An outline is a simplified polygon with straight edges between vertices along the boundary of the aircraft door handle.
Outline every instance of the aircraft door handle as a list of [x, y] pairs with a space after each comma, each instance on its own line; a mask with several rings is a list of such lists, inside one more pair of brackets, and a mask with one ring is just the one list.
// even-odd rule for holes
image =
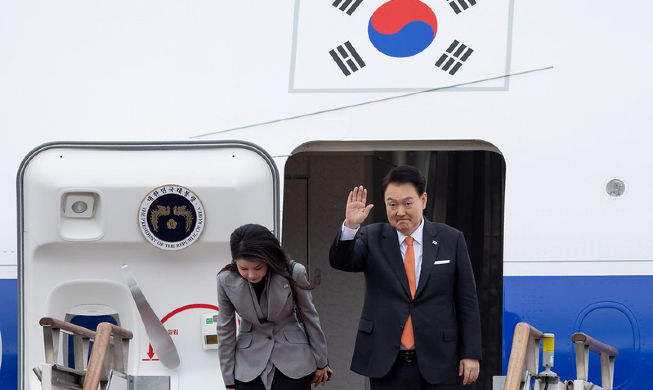
[[142, 292], [128, 266], [125, 263], [122, 267], [123, 275], [126, 281], [141, 317], [154, 352], [158, 355], [159, 359], [164, 366], [170, 369], [174, 369], [178, 367], [180, 363], [180, 359], [175, 345], [170, 335], [152, 308]]

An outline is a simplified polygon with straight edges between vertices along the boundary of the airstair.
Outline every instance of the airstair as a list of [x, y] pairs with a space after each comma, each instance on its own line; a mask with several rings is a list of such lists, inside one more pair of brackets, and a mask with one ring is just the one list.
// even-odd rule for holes
[[[41, 382], [41, 390], [170, 390], [170, 378], [163, 376], [132, 376], [126, 374], [129, 351], [129, 343], [133, 336], [132, 332], [107, 322], [100, 323], [95, 331], [49, 317], [44, 317], [39, 322], [42, 327], [44, 337], [45, 363], [39, 367], [34, 368], [34, 372]], [[68, 336], [73, 338], [74, 363], [72, 368], [63, 363], [63, 343], [67, 342]]]
[[[614, 376], [614, 360], [618, 355], [618, 349], [598, 341], [583, 333], [576, 333], [572, 335], [571, 340], [575, 346], [576, 379], [564, 381], [551, 370], [553, 366], [554, 334], [544, 333], [525, 322], [519, 322], [515, 328], [507, 373], [503, 387], [494, 385], [494, 390], [613, 390]], [[588, 381], [589, 352], [600, 354], [601, 378], [601, 387]], [[538, 373], [540, 349], [540, 342], [542, 342], [543, 357], [542, 362], [545, 370]]]

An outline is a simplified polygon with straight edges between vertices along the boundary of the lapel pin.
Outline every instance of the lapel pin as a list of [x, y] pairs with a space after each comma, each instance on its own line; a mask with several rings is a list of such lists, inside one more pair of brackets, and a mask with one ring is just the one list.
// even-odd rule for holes
[[289, 287], [289, 285], [288, 284], [284, 284], [283, 288], [285, 289]]
[[433, 240], [432, 243], [433, 245], [437, 245], [437, 241]]

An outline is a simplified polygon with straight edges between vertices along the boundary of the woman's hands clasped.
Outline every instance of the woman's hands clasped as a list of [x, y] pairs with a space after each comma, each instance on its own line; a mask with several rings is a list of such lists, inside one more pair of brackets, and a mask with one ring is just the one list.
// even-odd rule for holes
[[321, 369], [317, 369], [315, 372], [315, 376], [311, 382], [316, 387], [320, 384], [325, 385], [327, 381], [330, 377], [333, 372], [328, 365], [325, 368]]

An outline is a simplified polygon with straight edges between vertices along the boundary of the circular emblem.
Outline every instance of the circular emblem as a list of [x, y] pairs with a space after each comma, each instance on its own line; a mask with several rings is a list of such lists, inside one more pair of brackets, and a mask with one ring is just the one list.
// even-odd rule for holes
[[436, 15], [429, 6], [418, 0], [391, 0], [380, 6], [373, 14], [368, 24], [368, 33], [370, 41], [377, 50], [388, 56], [401, 58], [415, 55], [423, 51], [431, 44], [435, 37], [438, 25]]
[[141, 204], [139, 211], [139, 225], [144, 236], [152, 245], [165, 250], [178, 250], [186, 248], [196, 241], [203, 231], [205, 218], [203, 206], [198, 197], [191, 191], [184, 187], [176, 185], [165, 185], [155, 189], [147, 195]]

